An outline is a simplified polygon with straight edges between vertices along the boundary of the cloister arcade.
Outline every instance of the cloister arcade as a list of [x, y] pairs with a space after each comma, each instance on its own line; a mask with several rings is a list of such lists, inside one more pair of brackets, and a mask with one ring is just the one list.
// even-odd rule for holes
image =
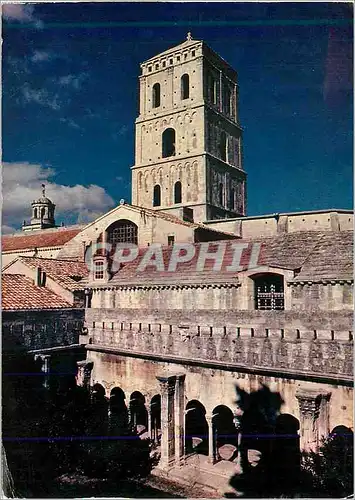
[[291, 414], [278, 414], [271, 426], [270, 418], [261, 411], [256, 411], [251, 407], [243, 413], [237, 407], [233, 409], [223, 404], [216, 405], [211, 411], [207, 411], [205, 405], [198, 399], [184, 400], [182, 410], [182, 418], [179, 422], [178, 394], [169, 392], [147, 396], [138, 390], [127, 394], [118, 385], [107, 391], [101, 384], [95, 384], [92, 388], [92, 399], [97, 409], [98, 433], [106, 425], [111, 433], [119, 432], [120, 427], [130, 425], [141, 439], [150, 438], [161, 453], [163, 463], [165, 446], [165, 465], [182, 462], [192, 455], [202, 455], [211, 464], [223, 461], [239, 463], [243, 460], [244, 466], [256, 466], [260, 460], [267, 460], [273, 453], [283, 457], [296, 468], [300, 450], [299, 436], [300, 422]]

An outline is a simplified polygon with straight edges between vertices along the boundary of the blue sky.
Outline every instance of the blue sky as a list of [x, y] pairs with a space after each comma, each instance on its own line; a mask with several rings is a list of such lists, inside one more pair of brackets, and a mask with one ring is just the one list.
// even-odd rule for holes
[[248, 175], [248, 215], [277, 212], [334, 208], [352, 208], [353, 119], [352, 58], [352, 4], [322, 3], [168, 3], [100, 3], [8, 5], [3, 12], [3, 113], [4, 219], [5, 232], [16, 229], [29, 214], [29, 201], [39, 195], [41, 182], [46, 182], [48, 195], [57, 205], [57, 219], [66, 223], [85, 222], [114, 206], [122, 197], [130, 201], [130, 168], [134, 163], [134, 121], [137, 115], [137, 89], [140, 62], [185, 40], [187, 31], [191, 31], [194, 38], [204, 40], [238, 71], [240, 90], [240, 118], [244, 131], [244, 167]]

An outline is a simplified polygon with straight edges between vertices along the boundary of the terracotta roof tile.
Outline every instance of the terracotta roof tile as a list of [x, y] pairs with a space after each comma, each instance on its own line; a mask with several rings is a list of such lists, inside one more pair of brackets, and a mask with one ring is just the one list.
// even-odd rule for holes
[[20, 235], [8, 235], [2, 236], [2, 251], [7, 252], [19, 250], [39, 248], [50, 247], [60, 247], [73, 238], [81, 231], [81, 228], [71, 229], [63, 229], [59, 228], [55, 230], [36, 231], [32, 233]]
[[53, 292], [44, 287], [39, 287], [35, 285], [31, 279], [22, 275], [10, 274], [4, 274], [2, 277], [2, 310], [20, 310], [43, 309], [73, 308], [70, 304]]
[[22, 256], [18, 259], [29, 267], [34, 269], [39, 267], [50, 277], [67, 289], [73, 291], [82, 289], [81, 279], [89, 275], [89, 271], [87, 265], [83, 262], [60, 259], [39, 258], [33, 257], [26, 257]]

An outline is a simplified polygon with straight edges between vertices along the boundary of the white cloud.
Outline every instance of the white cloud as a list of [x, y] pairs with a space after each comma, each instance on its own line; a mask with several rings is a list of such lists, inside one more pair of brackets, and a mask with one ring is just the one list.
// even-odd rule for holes
[[33, 200], [41, 196], [41, 184], [46, 183], [46, 194], [56, 205], [56, 218], [58, 222], [70, 216], [73, 221], [73, 215], [78, 223], [89, 222], [114, 206], [114, 201], [102, 187], [95, 185], [84, 186], [78, 184], [74, 186], [61, 185], [51, 181], [55, 173], [54, 169], [35, 164], [25, 162], [21, 163], [4, 163], [3, 164], [3, 205], [2, 209], [3, 229], [13, 232], [13, 228], [21, 226], [24, 219], [29, 220], [30, 216], [30, 205]]
[[83, 131], [83, 128], [77, 123], [73, 120], [69, 118], [60, 118], [60, 122], [67, 124], [69, 127], [78, 130]]
[[77, 75], [68, 74], [61, 77], [57, 80], [57, 83], [62, 86], [73, 87], [71, 88], [77, 89], [81, 88], [83, 82], [88, 78], [88, 74], [86, 73], [81, 73]]
[[34, 89], [30, 88], [26, 83], [21, 89], [22, 97], [23, 102], [28, 103], [33, 102], [45, 107], [48, 107], [53, 110], [59, 110], [61, 107], [59, 103], [58, 95], [51, 96], [49, 92], [44, 89]]
[[39, 62], [46, 62], [51, 60], [54, 56], [53, 54], [47, 51], [36, 50], [32, 53], [34, 54], [30, 57], [31, 61], [36, 63]]
[[41, 27], [42, 23], [39, 19], [34, 16], [34, 5], [29, 4], [12, 3], [14, 4], [4, 4], [2, 7], [2, 13], [5, 20], [10, 21], [16, 21], [22, 23], [34, 23], [37, 27]]

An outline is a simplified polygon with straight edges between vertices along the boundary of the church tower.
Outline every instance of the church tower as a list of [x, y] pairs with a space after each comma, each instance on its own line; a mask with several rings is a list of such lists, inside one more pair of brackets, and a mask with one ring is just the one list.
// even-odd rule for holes
[[237, 74], [228, 64], [202, 41], [193, 40], [189, 32], [186, 41], [148, 60], [141, 64], [139, 112], [136, 125], [135, 164], [132, 168], [132, 204], [164, 211], [199, 222], [208, 220], [246, 215], [246, 175], [242, 166], [242, 131], [238, 118], [238, 95]]
[[35, 200], [31, 203], [31, 207], [32, 211], [30, 223], [28, 225], [25, 220], [22, 229], [24, 231], [31, 231], [56, 227], [55, 224], [54, 214], [55, 210], [55, 205], [50, 199], [46, 197], [45, 192], [45, 186], [46, 185], [42, 184], [42, 195], [39, 199]]

